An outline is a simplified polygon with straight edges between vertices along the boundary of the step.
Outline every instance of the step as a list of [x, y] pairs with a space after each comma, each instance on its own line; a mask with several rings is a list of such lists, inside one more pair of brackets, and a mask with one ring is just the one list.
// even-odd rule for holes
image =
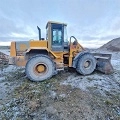
[[56, 69], [57, 71], [61, 71], [65, 69], [63, 68], [59, 68], [61, 69]]

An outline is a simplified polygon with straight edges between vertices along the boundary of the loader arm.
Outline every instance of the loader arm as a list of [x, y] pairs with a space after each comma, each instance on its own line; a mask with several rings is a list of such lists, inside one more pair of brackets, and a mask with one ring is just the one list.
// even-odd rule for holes
[[[83, 52], [81, 51], [85, 51], [85, 50], [82, 45], [79, 44], [77, 39], [73, 36], [71, 36], [70, 39], [70, 45], [69, 49], [70, 47], [69, 56], [69, 67], [73, 67], [73, 63], [74, 65], [73, 61], [76, 56], [79, 56], [77, 55]], [[74, 40], [74, 42], [71, 42], [72, 37]]]

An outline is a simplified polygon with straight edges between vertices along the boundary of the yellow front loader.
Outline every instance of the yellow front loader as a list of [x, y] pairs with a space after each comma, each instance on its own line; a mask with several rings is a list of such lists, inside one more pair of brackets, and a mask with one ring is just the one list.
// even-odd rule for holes
[[[41, 30], [38, 26], [39, 36], [39, 40], [23, 41], [21, 41], [11, 42], [11, 46], [9, 64], [14, 64], [18, 66], [25, 66], [25, 71], [28, 78], [33, 81], [42, 81], [50, 78], [54, 75], [59, 71], [64, 70], [65, 67], [70, 67], [76, 69], [77, 72], [83, 75], [87, 75], [93, 73], [94, 70], [98, 70], [104, 73], [111, 73], [113, 72], [113, 68], [110, 61], [111, 59], [111, 54], [109, 54], [91, 53], [87, 51], [79, 44], [77, 39], [73, 36], [71, 36], [69, 41], [68, 42], [67, 33], [67, 24], [57, 22], [49, 21], [46, 26], [46, 39], [42, 38], [41, 37]], [[72, 42], [73, 38], [75, 40]]]

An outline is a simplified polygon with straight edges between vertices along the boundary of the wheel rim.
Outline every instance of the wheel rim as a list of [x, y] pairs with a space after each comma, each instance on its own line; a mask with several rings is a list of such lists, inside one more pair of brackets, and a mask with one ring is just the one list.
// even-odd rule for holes
[[40, 64], [37, 64], [34, 66], [34, 70], [33, 70], [35, 74], [39, 76], [42, 75], [46, 74], [47, 70], [48, 67], [46, 67], [48, 66], [43, 63], [38, 63]]
[[87, 59], [84, 63], [84, 68], [89, 68], [91, 64], [92, 63], [88, 60]]

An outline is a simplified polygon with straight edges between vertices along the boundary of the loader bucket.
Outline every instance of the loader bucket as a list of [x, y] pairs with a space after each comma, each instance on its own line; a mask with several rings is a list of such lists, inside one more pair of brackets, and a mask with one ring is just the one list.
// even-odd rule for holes
[[97, 70], [103, 73], [108, 74], [113, 73], [113, 66], [111, 64], [111, 56], [113, 55], [109, 54], [105, 54], [97, 53], [93, 53], [93, 54], [97, 61], [96, 70]]

